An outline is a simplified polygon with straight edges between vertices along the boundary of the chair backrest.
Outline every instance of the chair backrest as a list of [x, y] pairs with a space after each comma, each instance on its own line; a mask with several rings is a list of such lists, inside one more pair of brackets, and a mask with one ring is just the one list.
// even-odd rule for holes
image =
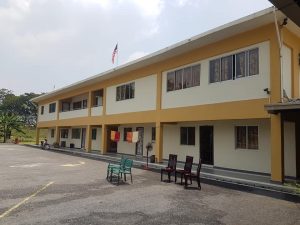
[[197, 169], [197, 176], [200, 177], [200, 171], [202, 166], [202, 162], [200, 157], [199, 162]]
[[169, 156], [168, 167], [172, 169], [176, 169], [177, 159], [177, 155], [173, 154], [169, 154]]
[[120, 166], [123, 167], [124, 167], [125, 163], [125, 161], [128, 159], [126, 157], [122, 155], [120, 162]]
[[129, 171], [131, 171], [131, 169], [133, 165], [133, 160], [130, 159], [126, 159], [125, 162], [124, 166], [124, 170]]
[[185, 172], [189, 172], [190, 173], [192, 169], [193, 161], [193, 157], [191, 156], [186, 156], [186, 159], [184, 169]]

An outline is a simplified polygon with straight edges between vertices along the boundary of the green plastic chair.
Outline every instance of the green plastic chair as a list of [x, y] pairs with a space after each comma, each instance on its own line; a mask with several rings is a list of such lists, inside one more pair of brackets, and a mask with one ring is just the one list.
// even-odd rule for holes
[[126, 158], [122, 155], [121, 159], [119, 163], [120, 164], [117, 164], [109, 163], [107, 169], [107, 177], [106, 177], [108, 180], [109, 174], [110, 174], [112, 169], [115, 168], [121, 168], [121, 167], [123, 168], [125, 164]]
[[124, 167], [118, 167], [120, 168], [115, 167], [111, 169], [110, 177], [110, 181], [112, 181], [112, 175], [116, 175], [118, 178], [118, 186], [119, 184], [120, 177], [122, 178], [123, 173], [124, 175], [124, 179], [126, 183], [126, 174], [130, 174], [131, 178], [131, 184], [133, 181], [132, 176], [132, 172], [133, 160], [129, 159], [125, 159], [125, 162]]

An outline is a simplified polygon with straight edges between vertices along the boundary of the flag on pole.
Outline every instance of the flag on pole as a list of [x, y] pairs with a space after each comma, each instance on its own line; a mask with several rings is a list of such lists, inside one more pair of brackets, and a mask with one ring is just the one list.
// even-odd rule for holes
[[118, 43], [117, 43], [113, 51], [112, 56], [112, 62], [114, 65], [115, 57], [115, 56], [118, 52]]

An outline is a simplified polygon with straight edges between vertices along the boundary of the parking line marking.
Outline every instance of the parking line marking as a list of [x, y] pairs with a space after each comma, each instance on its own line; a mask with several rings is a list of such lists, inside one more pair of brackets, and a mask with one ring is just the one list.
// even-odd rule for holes
[[28, 197], [24, 199], [24, 200], [12, 207], [8, 210], [2, 214], [0, 215], [0, 219], [1, 219], [10, 214], [11, 212], [27, 202], [29, 200], [34, 197], [41, 192], [54, 183], [55, 182], [50, 182], [43, 187]]

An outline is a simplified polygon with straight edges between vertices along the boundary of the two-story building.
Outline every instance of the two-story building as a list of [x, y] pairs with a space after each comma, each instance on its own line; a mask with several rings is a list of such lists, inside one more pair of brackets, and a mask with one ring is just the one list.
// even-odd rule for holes
[[[300, 94], [299, 81], [300, 28], [291, 21], [283, 24], [285, 16], [282, 12], [269, 8], [191, 38], [129, 63], [33, 99], [38, 104], [37, 145], [40, 129], [48, 129], [48, 143], [58, 142], [61, 147], [81, 148], [87, 151], [96, 150], [102, 154], [111, 153], [119, 153], [142, 156], [146, 154], [145, 145], [152, 141], [157, 162], [167, 159], [170, 153], [177, 154], [180, 161], [184, 161], [186, 155], [193, 156], [196, 163], [201, 158], [203, 163], [216, 167], [270, 174], [271, 180], [282, 182], [285, 177], [300, 178], [300, 112], [296, 102], [290, 113], [280, 111], [276, 105], [285, 105], [290, 103], [283, 103], [287, 94], [288, 98], [299, 98]], [[139, 130], [139, 141], [135, 143], [126, 142], [126, 133]], [[120, 138], [118, 142], [111, 141], [111, 131], [120, 131]]]

